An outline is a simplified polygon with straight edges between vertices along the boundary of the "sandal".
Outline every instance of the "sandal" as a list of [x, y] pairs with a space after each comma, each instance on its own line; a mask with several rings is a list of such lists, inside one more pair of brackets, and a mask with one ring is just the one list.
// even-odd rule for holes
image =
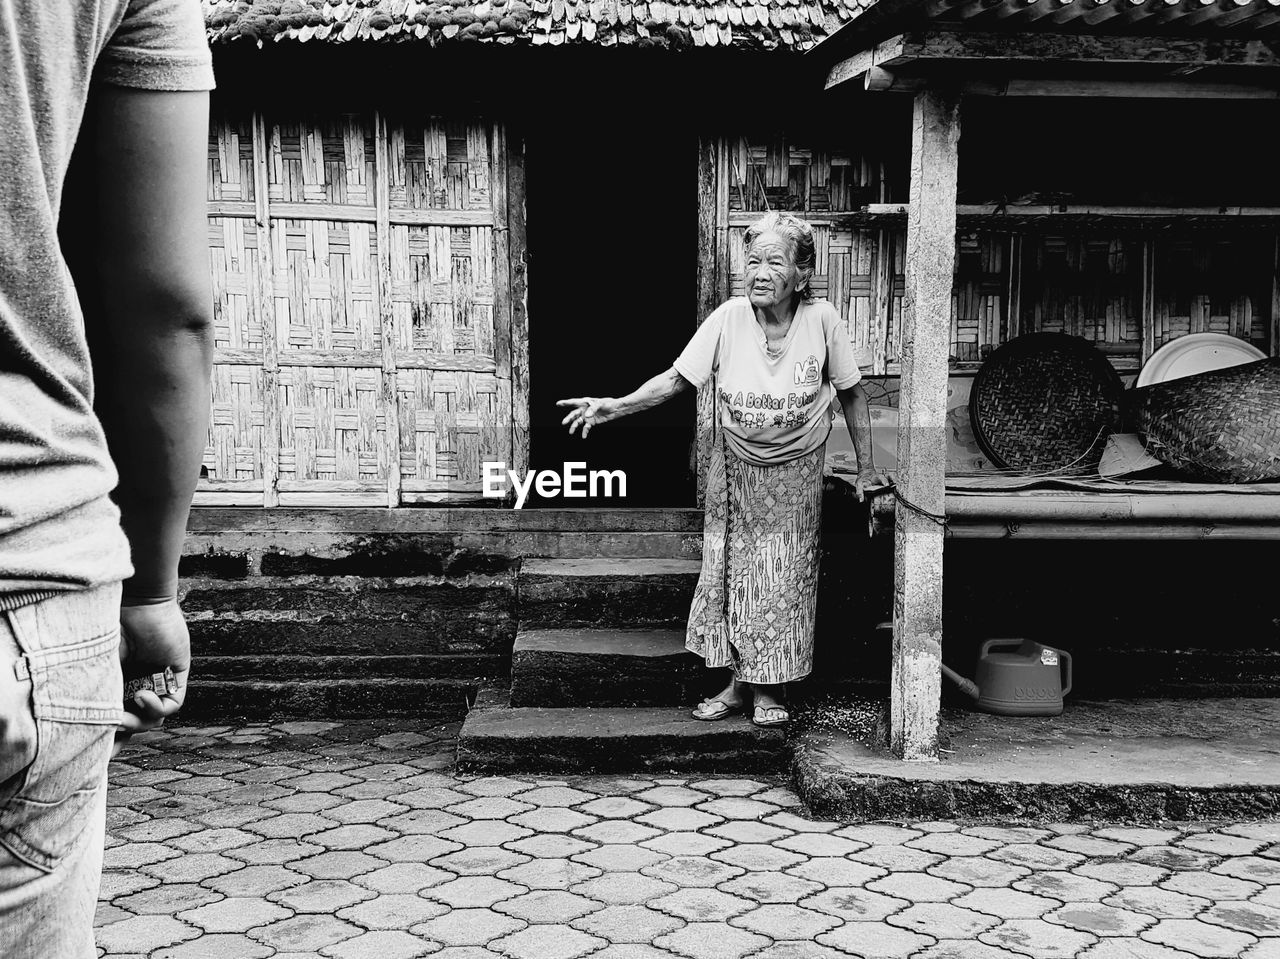
[[753, 724], [759, 727], [768, 727], [784, 725], [790, 721], [790, 716], [786, 708], [780, 705], [771, 706], [755, 706], [753, 714]]
[[716, 721], [741, 711], [743, 707], [742, 704], [729, 704], [715, 698], [706, 698], [691, 712], [692, 718], [702, 721]]

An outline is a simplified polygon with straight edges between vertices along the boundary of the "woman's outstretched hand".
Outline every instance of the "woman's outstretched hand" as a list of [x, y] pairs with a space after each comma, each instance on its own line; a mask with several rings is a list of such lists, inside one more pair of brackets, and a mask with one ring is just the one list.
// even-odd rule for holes
[[580, 397], [558, 401], [556, 406], [572, 408], [562, 421], [562, 425], [567, 425], [571, 435], [581, 426], [584, 439], [593, 426], [615, 419], [617, 415], [615, 398]]
[[867, 493], [872, 490], [890, 485], [888, 478], [882, 473], [872, 468], [859, 470], [856, 477], [854, 487], [855, 494], [858, 501], [863, 501]]

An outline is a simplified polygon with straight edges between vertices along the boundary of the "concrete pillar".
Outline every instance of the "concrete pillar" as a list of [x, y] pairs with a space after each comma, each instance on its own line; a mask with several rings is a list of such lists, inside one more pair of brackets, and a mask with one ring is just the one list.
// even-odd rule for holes
[[[959, 132], [959, 94], [928, 89], [917, 94], [914, 105], [909, 208], [907, 236], [905, 304], [902, 329], [897, 482], [901, 497], [925, 512], [943, 514], [946, 453], [945, 425], [956, 226], [957, 156]], [[938, 523], [900, 504], [896, 512], [894, 625], [891, 688], [890, 746], [899, 758], [916, 761], [936, 761], [940, 686], [944, 528]]]

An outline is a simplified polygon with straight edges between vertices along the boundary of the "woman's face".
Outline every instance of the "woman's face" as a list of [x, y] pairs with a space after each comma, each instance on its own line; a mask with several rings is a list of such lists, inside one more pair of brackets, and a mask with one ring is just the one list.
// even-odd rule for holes
[[761, 308], [774, 307], [789, 302], [796, 293], [804, 277], [795, 262], [791, 244], [782, 236], [772, 232], [760, 234], [746, 252], [744, 283], [747, 294], [753, 306]]

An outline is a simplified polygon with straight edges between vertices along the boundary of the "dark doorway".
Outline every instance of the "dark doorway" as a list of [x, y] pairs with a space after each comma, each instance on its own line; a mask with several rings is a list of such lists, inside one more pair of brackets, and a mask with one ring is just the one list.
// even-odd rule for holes
[[565, 462], [584, 462], [587, 470], [623, 470], [627, 478], [626, 498], [530, 498], [527, 504], [549, 507], [693, 507], [695, 488], [690, 455], [695, 433], [695, 392], [689, 389], [664, 405], [595, 428], [587, 439], [568, 435], [557, 400], [579, 396], [624, 396], [669, 367], [696, 329], [696, 140], [689, 132], [614, 104], [593, 110], [576, 101], [574, 110], [530, 123], [526, 133], [526, 203], [529, 257], [530, 455], [532, 469], [561, 471]]

